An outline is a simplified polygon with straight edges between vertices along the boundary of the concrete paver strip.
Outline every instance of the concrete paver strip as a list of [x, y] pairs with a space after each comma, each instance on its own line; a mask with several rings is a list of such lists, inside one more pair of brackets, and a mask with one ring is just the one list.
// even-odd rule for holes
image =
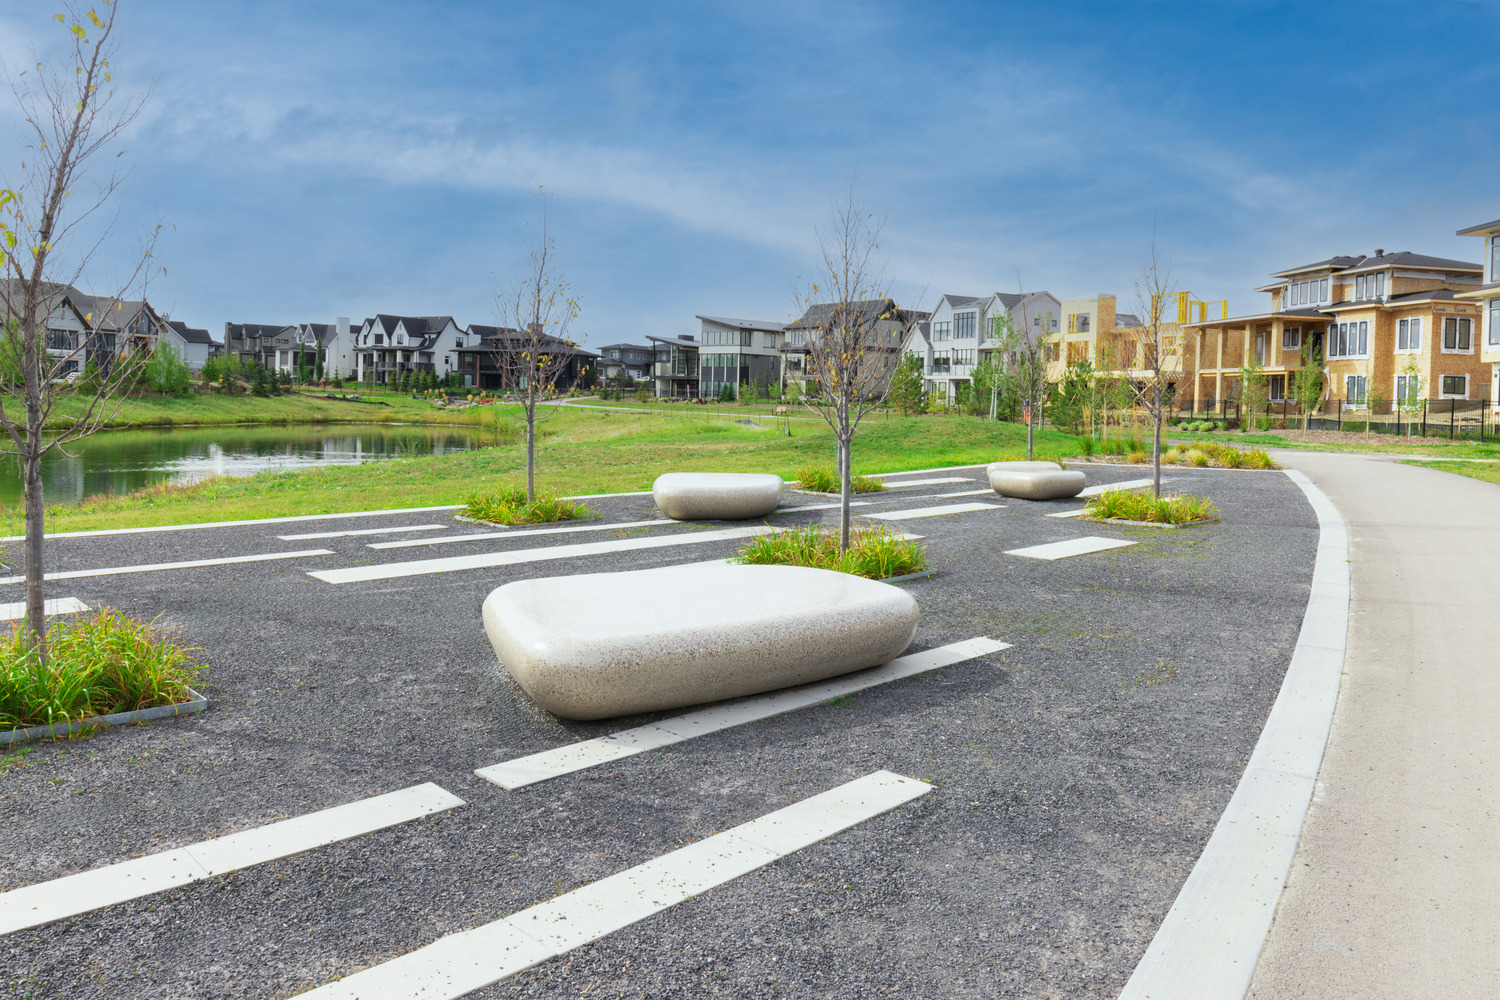
[[1494, 833], [1500, 810], [1500, 728], [1500, 674], [1494, 663], [1500, 637], [1494, 568], [1500, 560], [1500, 492], [1491, 484], [1417, 467], [1350, 455], [1282, 453], [1277, 461], [1304, 471], [1324, 487], [1348, 519], [1353, 550], [1351, 623], [1345, 675], [1319, 780], [1283, 896], [1247, 996], [1260, 999], [1293, 997], [1473, 997], [1493, 995], [1500, 975], [1500, 840]]
[[[330, 549], [310, 549], [279, 553], [266, 553], [165, 563], [154, 563], [46, 573], [44, 579], [48, 581], [115, 575], [178, 570], [301, 558], [334, 554]], [[6, 585], [25, 582], [25, 576], [0, 577], [0, 584]]]

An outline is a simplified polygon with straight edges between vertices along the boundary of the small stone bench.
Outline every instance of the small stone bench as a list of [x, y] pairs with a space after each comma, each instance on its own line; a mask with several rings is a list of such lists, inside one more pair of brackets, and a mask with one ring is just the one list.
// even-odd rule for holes
[[1049, 500], [1075, 497], [1086, 487], [1086, 478], [1083, 472], [1066, 470], [1058, 463], [1038, 461], [993, 462], [986, 467], [990, 484], [995, 492], [1002, 496], [1032, 500]]
[[652, 492], [656, 505], [667, 517], [678, 520], [735, 520], [764, 517], [776, 509], [785, 485], [780, 476], [766, 474], [715, 473], [667, 473], [655, 479]]
[[483, 625], [502, 666], [539, 705], [559, 716], [574, 719], [597, 719], [683, 707], [813, 682], [887, 662], [904, 651], [917, 629], [918, 607], [911, 595], [892, 585], [827, 570], [786, 566], [699, 564], [627, 572], [578, 575], [518, 581], [493, 590], [483, 605]]

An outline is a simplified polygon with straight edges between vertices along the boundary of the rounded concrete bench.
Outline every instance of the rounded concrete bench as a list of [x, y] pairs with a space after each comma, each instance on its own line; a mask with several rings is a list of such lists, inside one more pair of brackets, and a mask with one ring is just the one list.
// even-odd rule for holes
[[502, 666], [538, 704], [557, 715], [574, 719], [595, 719], [688, 706], [817, 681], [886, 662], [901, 653], [913, 638], [919, 617], [916, 601], [899, 587], [837, 572], [803, 567], [711, 564], [525, 580], [493, 590], [482, 607], [485, 630]]
[[986, 467], [990, 484], [995, 492], [1003, 496], [1033, 500], [1049, 500], [1075, 497], [1086, 487], [1086, 478], [1083, 472], [1065, 470], [1058, 463], [1034, 461], [993, 462]]
[[775, 510], [784, 488], [784, 482], [779, 476], [767, 474], [711, 473], [667, 473], [655, 479], [652, 492], [656, 505], [667, 517], [678, 520], [733, 520], [763, 517]]

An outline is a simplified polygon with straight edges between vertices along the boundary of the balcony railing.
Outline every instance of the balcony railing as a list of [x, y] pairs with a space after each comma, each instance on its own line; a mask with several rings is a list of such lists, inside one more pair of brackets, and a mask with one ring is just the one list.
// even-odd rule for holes
[[949, 374], [951, 365], [947, 364], [930, 364], [926, 366], [926, 374], [930, 375], [941, 374]]

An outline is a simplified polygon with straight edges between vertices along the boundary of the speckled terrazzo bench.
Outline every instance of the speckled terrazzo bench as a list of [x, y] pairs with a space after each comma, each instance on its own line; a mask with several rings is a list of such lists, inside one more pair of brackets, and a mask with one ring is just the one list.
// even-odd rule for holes
[[1086, 478], [1083, 472], [1065, 470], [1058, 463], [1035, 461], [994, 462], [986, 467], [991, 488], [1001, 496], [1033, 500], [1046, 500], [1076, 497], [1086, 487]]
[[720, 473], [668, 473], [657, 478], [653, 485], [653, 497], [658, 508], [669, 518], [680, 520], [720, 519], [733, 520], [764, 517], [776, 509], [785, 484], [779, 476], [766, 474]]
[[883, 663], [900, 654], [912, 639], [918, 622], [918, 605], [908, 593], [892, 585], [832, 571], [786, 566], [699, 564], [618, 573], [590, 574], [519, 581], [493, 590], [482, 607], [485, 630], [502, 666], [538, 704], [557, 715], [574, 719], [597, 719], [705, 703], [817, 681]]

